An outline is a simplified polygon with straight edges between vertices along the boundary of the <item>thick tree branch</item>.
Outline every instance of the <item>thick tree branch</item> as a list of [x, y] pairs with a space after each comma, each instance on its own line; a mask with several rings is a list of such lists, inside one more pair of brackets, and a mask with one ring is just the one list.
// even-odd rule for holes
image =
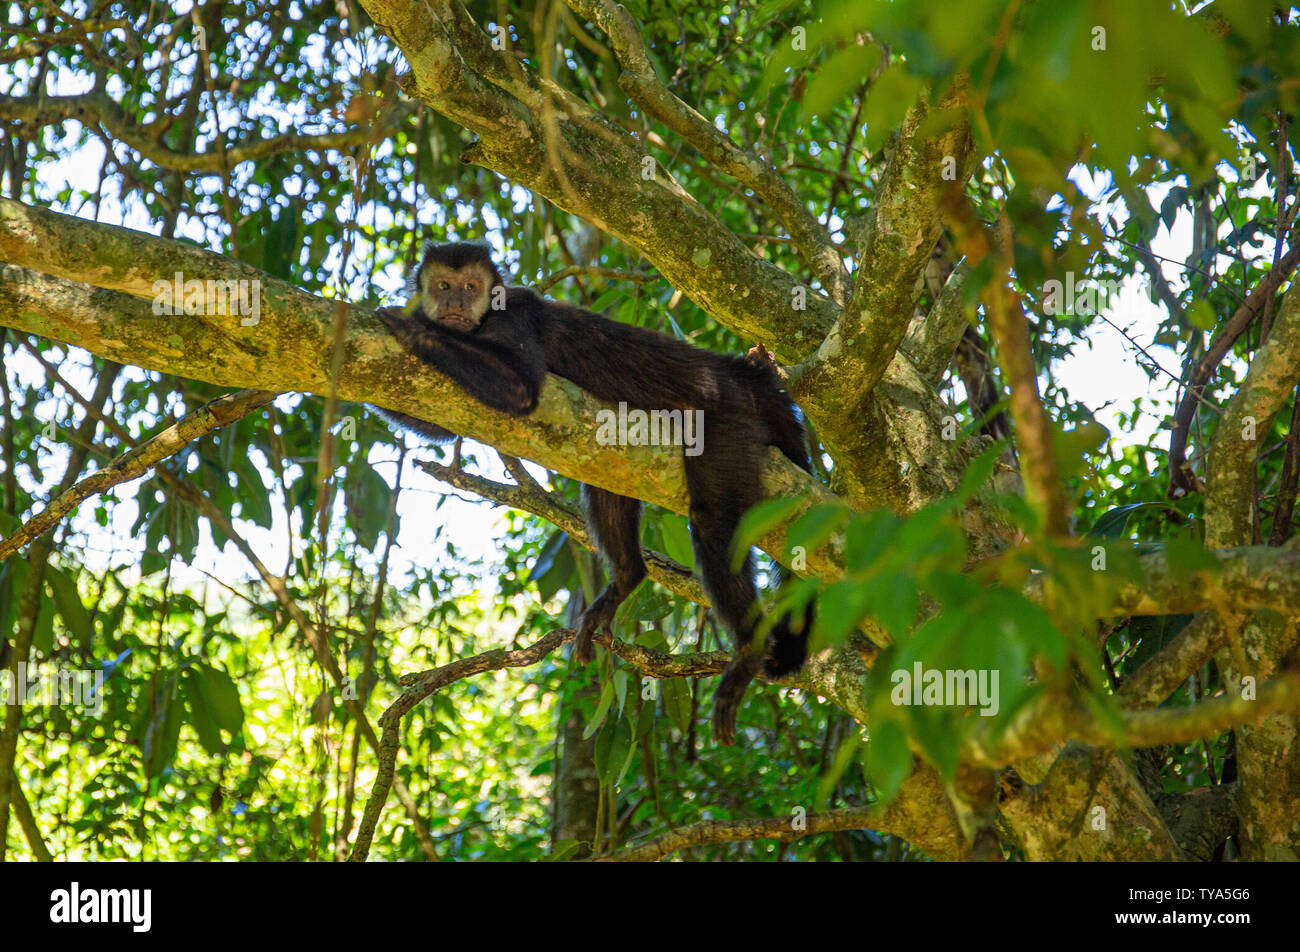
[[937, 386], [954, 357], [955, 352], [970, 321], [964, 301], [965, 282], [969, 271], [963, 266], [953, 270], [928, 313], [921, 319], [913, 322], [900, 347], [916, 367], [918, 374], [933, 385]]
[[623, 71], [618, 85], [650, 115], [697, 149], [707, 160], [752, 190], [786, 227], [798, 251], [834, 301], [843, 305], [851, 286], [849, 275], [827, 229], [820, 224], [787, 183], [767, 161], [737, 146], [731, 138], [668, 90], [658, 76], [646, 52], [638, 25], [623, 5], [607, 0], [567, 0], [569, 6], [608, 35]]
[[1300, 713], [1300, 674], [1286, 673], [1258, 688], [1257, 697], [1249, 698], [1234, 693], [1186, 706], [1125, 711], [1118, 734], [1112, 723], [1080, 705], [1061, 704], [1061, 699], [1045, 695], [1016, 715], [1011, 725], [994, 738], [980, 721], [962, 759], [976, 765], [1003, 766], [1059, 748], [1062, 741], [1071, 739], [1096, 748], [1149, 747], [1155, 745], [1193, 742], [1235, 727], [1257, 724], [1274, 713]]
[[[1182, 856], [1162, 814], [1138, 780], [1136, 773], [1113, 750], [1097, 749], [1076, 742], [1067, 744], [1055, 759], [1042, 782], [1027, 786], [1016, 771], [1005, 771], [1002, 776], [1002, 797], [998, 808], [1030, 861], [1073, 859], [1090, 861], [1181, 860]], [[1105, 826], [1100, 830], [1094, 825], [1096, 807], [1104, 808]]]
[[[329, 368], [336, 303], [317, 297], [227, 257], [117, 227], [93, 223], [0, 199], [0, 259], [22, 267], [0, 267], [0, 323], [79, 346], [112, 359], [223, 386], [279, 389], [329, 394]], [[590, 484], [633, 495], [680, 513], [688, 511], [681, 453], [671, 447], [604, 446], [597, 438], [599, 403], [571, 383], [549, 376], [537, 411], [526, 418], [511, 417], [476, 403], [450, 381], [401, 350], [370, 310], [352, 307], [337, 392], [341, 399], [397, 408]], [[237, 313], [155, 315], [150, 305], [156, 280], [171, 283], [178, 272], [186, 279], [245, 280], [260, 300], [260, 321], [246, 327]], [[834, 497], [773, 449], [764, 468], [764, 485], [771, 494], [805, 496], [810, 504]], [[810, 571], [834, 573], [834, 548], [810, 556]], [[777, 558], [784, 554], [779, 533], [760, 541]], [[94, 280], [101, 292], [70, 282]]]
[[1181, 686], [1191, 674], [1208, 662], [1226, 641], [1226, 629], [1215, 611], [1206, 611], [1195, 616], [1181, 632], [1152, 656], [1130, 677], [1125, 680], [1117, 693], [1120, 700], [1128, 708], [1156, 707]]
[[[821, 409], [828, 419], [853, 415], [884, 375], [912, 320], [923, 271], [941, 234], [941, 208], [956, 203], [970, 174], [973, 154], [963, 86], [957, 84], [934, 105], [921, 100], [911, 107], [893, 144], [872, 209], [871, 223], [860, 240], [858, 274], [852, 298], [813, 357], [790, 372], [800, 402]], [[940, 118], [947, 118], [946, 127], [934, 128]]]
[[[1273, 419], [1294, 390], [1300, 375], [1300, 282], [1294, 282], [1283, 299], [1267, 339], [1258, 350], [1243, 384], [1225, 407], [1209, 447], [1204, 528], [1209, 545], [1239, 544], [1253, 540], [1255, 530], [1256, 482], [1260, 440], [1271, 430]], [[1300, 857], [1300, 794], [1294, 781], [1300, 769], [1300, 751], [1294, 742], [1300, 727], [1297, 709], [1280, 707], [1274, 716], [1258, 726], [1245, 727], [1237, 734], [1237, 755], [1243, 810], [1240, 840], [1244, 857], [1256, 859], [1295, 859]], [[1257, 681], [1273, 676], [1293, 658], [1297, 639], [1294, 617], [1300, 599], [1293, 599], [1285, 617], [1256, 616], [1239, 629], [1230, 628], [1232, 652], [1220, 651], [1218, 665], [1229, 691], [1240, 691], [1243, 678], [1250, 676]]]
[[[1107, 617], [1130, 615], [1161, 615], [1216, 610], [1240, 612], [1268, 609], [1289, 614], [1300, 604], [1300, 552], [1263, 546], [1244, 546], [1214, 550], [1208, 553], [1218, 564], [1213, 570], [1189, 572], [1170, 565], [1167, 553], [1161, 551], [1143, 555], [1137, 559], [1136, 571], [1119, 582], [1113, 590], [1106, 612]], [[1052, 590], [1045, 575], [1033, 575], [1022, 588], [1027, 597], [1046, 604], [1062, 595]]]
[[[792, 393], [809, 414], [837, 462], [837, 488], [856, 505], [879, 492], [882, 465], [903, 471], [903, 456], [885, 441], [883, 456], [878, 419], [888, 402], [879, 400], [874, 391], [890, 369], [911, 322], [921, 287], [921, 278], [941, 233], [941, 209], [962, 194], [974, 154], [964, 107], [964, 88], [958, 85], [934, 105], [921, 101], [911, 107], [895, 142], [872, 207], [872, 222], [860, 242], [858, 271], [852, 297], [814, 356], [790, 371]], [[948, 125], [936, 132], [933, 126], [940, 117], [948, 118]]]
[[598, 857], [597, 862], [652, 862], [688, 848], [723, 843], [764, 839], [788, 842], [806, 836], [842, 830], [873, 830], [892, 833], [927, 850], [932, 859], [942, 861], [966, 859], [963, 839], [959, 829], [946, 831], [952, 834], [942, 841], [933, 835], [933, 823], [926, 824], [927, 831], [921, 832], [914, 809], [915, 797], [906, 796], [908, 784], [919, 788], [924, 780], [915, 776], [904, 785], [905, 792], [884, 808], [875, 807], [845, 808], [798, 816], [702, 821], [675, 829], [652, 840]]
[[1270, 432], [1272, 421], [1300, 379], [1300, 282], [1296, 282], [1285, 296], [1269, 336], [1256, 354], [1243, 385], [1225, 407], [1210, 447], [1207, 465], [1207, 493], [1205, 505], [1206, 543], [1214, 547], [1249, 544], [1253, 538], [1256, 471], [1261, 440]]

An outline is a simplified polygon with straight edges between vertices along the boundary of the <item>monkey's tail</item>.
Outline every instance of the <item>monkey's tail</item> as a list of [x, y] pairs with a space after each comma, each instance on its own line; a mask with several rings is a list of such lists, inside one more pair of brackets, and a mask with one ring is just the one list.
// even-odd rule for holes
[[[784, 388], [780, 378], [767, 359], [758, 360], [751, 357], [746, 359], [762, 376], [761, 384], [755, 388], [758, 410], [768, 434], [768, 442], [776, 447], [792, 462], [806, 472], [812, 472], [805, 428], [800, 413]], [[783, 677], [797, 672], [806, 661], [808, 640], [813, 626], [814, 604], [810, 601], [800, 613], [786, 614], [774, 623], [768, 633], [763, 660], [764, 671], [770, 677]], [[775, 587], [778, 592], [790, 573], [777, 563], [774, 575]]]
[[[798, 614], [785, 613], [769, 630], [765, 646], [763, 664], [765, 675], [778, 678], [787, 676], [800, 670], [806, 660], [808, 639], [812, 629], [814, 614], [814, 604], [810, 600]], [[775, 568], [776, 587], [779, 592], [787, 576], [787, 571], [778, 564]]]

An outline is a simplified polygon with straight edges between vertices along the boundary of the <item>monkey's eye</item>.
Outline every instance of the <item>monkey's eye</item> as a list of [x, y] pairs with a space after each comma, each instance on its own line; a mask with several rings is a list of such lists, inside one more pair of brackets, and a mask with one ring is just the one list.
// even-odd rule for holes
[[465, 290], [468, 291], [473, 292], [476, 287], [475, 283], [471, 281], [472, 282], [466, 282], [464, 286]]
[[440, 281], [438, 284], [439, 289], [446, 290], [450, 288], [449, 282], [445, 281]]

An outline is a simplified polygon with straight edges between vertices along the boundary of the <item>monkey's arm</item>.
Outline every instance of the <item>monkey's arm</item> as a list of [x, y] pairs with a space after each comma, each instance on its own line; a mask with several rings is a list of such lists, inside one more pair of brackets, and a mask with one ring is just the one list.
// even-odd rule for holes
[[515, 348], [497, 340], [463, 334], [437, 325], [417, 315], [408, 316], [400, 310], [383, 308], [376, 312], [405, 349], [424, 363], [449, 376], [476, 399], [488, 406], [513, 415], [526, 415], [535, 409], [545, 369], [535, 342], [522, 337]]

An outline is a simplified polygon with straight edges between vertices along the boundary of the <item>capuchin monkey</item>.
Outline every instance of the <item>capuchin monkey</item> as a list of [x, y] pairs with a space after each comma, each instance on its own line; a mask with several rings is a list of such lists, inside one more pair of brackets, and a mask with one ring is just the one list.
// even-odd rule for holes
[[[684, 456], [692, 540], [704, 587], [719, 618], [735, 637], [737, 648], [716, 692], [713, 716], [715, 738], [726, 745], [734, 742], [736, 715], [747, 687], [761, 669], [774, 678], [797, 672], [804, 662], [813, 608], [775, 619], [761, 650], [752, 642], [759, 615], [752, 555], [747, 552], [739, 571], [731, 571], [734, 536], [743, 514], [760, 499], [760, 472], [767, 446], [775, 446], [798, 467], [810, 471], [804, 428], [765, 353], [744, 358], [707, 351], [652, 330], [619, 323], [574, 306], [542, 298], [530, 289], [505, 286], [485, 244], [458, 243], [426, 245], [418, 270], [408, 281], [409, 301], [404, 309], [381, 309], [378, 314], [407, 352], [449, 377], [486, 406], [520, 417], [534, 411], [547, 372], [566, 378], [601, 400], [647, 411], [703, 411], [702, 452]], [[607, 636], [616, 610], [647, 574], [640, 547], [641, 501], [584, 484], [582, 494], [590, 531], [611, 567], [612, 580], [586, 610], [580, 622], [575, 651], [581, 664], [591, 661], [594, 635]], [[381, 411], [396, 422], [438, 441], [453, 436], [443, 428], [403, 414]]]

